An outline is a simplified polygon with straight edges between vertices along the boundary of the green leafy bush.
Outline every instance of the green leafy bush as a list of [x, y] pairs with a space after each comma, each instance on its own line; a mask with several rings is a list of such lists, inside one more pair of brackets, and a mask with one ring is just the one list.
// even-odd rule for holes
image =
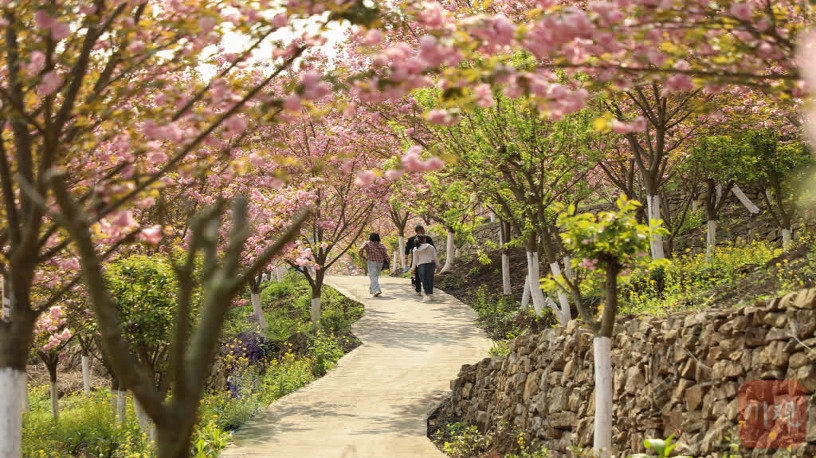
[[310, 348], [314, 363], [313, 372], [315, 376], [319, 377], [324, 375], [335, 366], [337, 362], [344, 354], [343, 349], [339, 347], [337, 339], [334, 335], [329, 334], [320, 328], [315, 335]]
[[478, 456], [482, 453], [488, 450], [491, 445], [491, 438], [481, 433], [475, 425], [471, 425], [461, 422], [449, 424], [442, 430], [439, 430], [432, 435], [432, 439], [437, 446], [448, 456], [454, 458], [466, 458]]
[[759, 241], [746, 245], [736, 245], [724, 247], [717, 247], [710, 259], [706, 261], [704, 253], [695, 255], [677, 256], [672, 263], [657, 270], [635, 270], [633, 275], [623, 280], [620, 288], [622, 313], [637, 314], [667, 312], [697, 308], [708, 305], [716, 289], [731, 287], [735, 281], [761, 269], [772, 259], [780, 255], [781, 251], [768, 242]]
[[30, 389], [30, 410], [23, 415], [22, 455], [28, 457], [103, 456], [112, 458], [139, 456], [149, 457], [154, 455], [146, 438], [140, 431], [134, 415], [130, 412], [124, 425], [117, 428], [114, 424], [114, 415], [107, 390], [99, 390], [88, 396], [81, 394], [66, 395], [61, 400], [61, 414], [58, 420], [54, 420], [50, 412], [50, 407], [42, 393], [46, 392], [47, 386]]

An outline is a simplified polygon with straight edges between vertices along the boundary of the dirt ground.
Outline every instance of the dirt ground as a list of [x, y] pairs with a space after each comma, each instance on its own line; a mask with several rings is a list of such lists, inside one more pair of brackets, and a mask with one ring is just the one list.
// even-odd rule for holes
[[[503, 286], [501, 272], [501, 251], [494, 250], [487, 253], [491, 263], [483, 264], [475, 259], [457, 259], [454, 263], [452, 270], [437, 277], [434, 285], [463, 302], [468, 303], [479, 287], [484, 287], [489, 291], [501, 293]], [[509, 251], [511, 284], [512, 296], [518, 300], [522, 297], [525, 276], [527, 272], [526, 253], [523, 248], [514, 248]]]

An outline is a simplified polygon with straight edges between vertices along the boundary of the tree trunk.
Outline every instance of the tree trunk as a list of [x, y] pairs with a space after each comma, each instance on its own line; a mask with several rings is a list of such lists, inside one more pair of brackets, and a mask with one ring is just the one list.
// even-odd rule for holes
[[512, 295], [512, 286], [510, 272], [510, 258], [508, 253], [504, 252], [501, 255], [502, 283], [502, 287], [503, 295], [507, 296]]
[[[660, 220], [660, 196], [656, 195], [647, 196], [647, 206], [648, 216], [650, 220]], [[662, 236], [658, 234], [653, 234], [650, 243], [652, 258], [655, 259], [661, 259], [665, 258]]]
[[116, 392], [116, 420], [118, 425], [124, 426], [126, 422], [126, 409], [127, 391], [120, 385]]
[[255, 315], [259, 323], [261, 333], [264, 333], [268, 330], [268, 326], [261, 306], [260, 295], [260, 291], [251, 291], [250, 296], [254, 315]]
[[286, 268], [282, 266], [277, 266], [274, 270], [276, 280], [279, 281], [279, 282], [283, 280], [286, 273]]
[[540, 282], [539, 255], [537, 251], [526, 251], [527, 258], [528, 276], [528, 288], [531, 295], [533, 305], [536, 315], [540, 315], [546, 305], [545, 297], [540, 287]]
[[595, 400], [594, 439], [594, 456], [607, 457], [612, 457], [611, 439], [612, 419], [613, 383], [611, 365], [611, 346], [618, 303], [617, 278], [621, 268], [616, 259], [600, 259], [601, 263], [606, 264], [606, 275], [604, 291], [605, 303], [602, 313], [600, 326], [594, 338], [594, 349], [595, 387], [596, 396]]
[[744, 193], [735, 183], [732, 187], [731, 191], [745, 207], [752, 214], [758, 214], [760, 210]]
[[707, 223], [706, 251], [706, 261], [710, 260], [710, 259], [713, 254], [716, 244], [716, 240], [717, 220], [708, 220]]
[[789, 228], [784, 228], [781, 230], [782, 236], [782, 245], [783, 249], [788, 249], [792, 241], [792, 230]]
[[613, 383], [611, 365], [611, 337], [597, 336], [593, 338], [594, 350], [595, 406], [593, 451], [596, 457], [612, 457], [612, 419]]
[[59, 396], [57, 384], [55, 379], [49, 381], [50, 395], [50, 405], [52, 416], [56, 421], [59, 416]]
[[[406, 260], [405, 249], [406, 241], [404, 235], [398, 235], [398, 249], [399, 265], [401, 268], [403, 273], [409, 270], [410, 266], [406, 265]], [[395, 270], [397, 265], [395, 261]]]
[[111, 380], [110, 397], [109, 396], [111, 411], [113, 413], [115, 424], [118, 419], [116, 418], [117, 414], [118, 392], [118, 381], [113, 376]]
[[138, 425], [141, 431], [146, 434], [150, 441], [155, 444], [157, 440], [157, 429], [154, 423], [150, 418], [147, 413], [135, 397], [132, 397], [133, 405]]
[[54, 420], [57, 420], [59, 416], [59, 407], [58, 403], [59, 395], [57, 385], [57, 368], [59, 360], [59, 355], [48, 351], [38, 350], [37, 355], [46, 367], [49, 375], [49, 382], [50, 404], [52, 416]]
[[[557, 294], [560, 306], [557, 306], [553, 301], [552, 306], [560, 324], [565, 325], [571, 320], [571, 312], [568, 297], [566, 292], [559, 288]], [[557, 261], [550, 264], [551, 271], [553, 276], [557, 276], [561, 275], [561, 269]]]
[[531, 295], [530, 286], [530, 279], [529, 274], [525, 277], [525, 280], [523, 288], [523, 292], [521, 302], [521, 308], [523, 309], [528, 307], [530, 302]]
[[9, 367], [0, 367], [0, 457], [17, 457], [21, 456], [23, 402], [26, 385], [26, 372]]
[[455, 252], [454, 237], [455, 233], [451, 230], [447, 230], [446, 249], [446, 258], [444, 267], [441, 269], [440, 273], [445, 273], [449, 271], [453, 267], [453, 263], [455, 256]]
[[81, 362], [83, 381], [83, 387], [85, 395], [89, 395], [91, 391], [90, 374], [90, 360], [86, 352], [83, 351], [83, 353], [81, 356]]
[[258, 276], [252, 276], [249, 281], [250, 297], [254, 315], [259, 325], [261, 333], [265, 333], [268, 328], [260, 301], [260, 288], [261, 278]]
[[325, 275], [324, 269], [319, 269], [315, 271], [314, 281], [312, 285], [311, 314], [311, 318], [314, 325], [320, 326], [320, 320], [322, 316], [321, 305], [322, 286], [323, 286]]
[[195, 422], [195, 413], [187, 415], [175, 415], [176, 420], [170, 425], [165, 425], [161, 428], [157, 428], [157, 445], [159, 458], [188, 458], [190, 455], [191, 443], [191, 439]]
[[509, 254], [505, 245], [509, 242], [510, 228], [510, 224], [503, 221], [500, 223], [499, 240], [499, 245], [502, 251], [501, 258], [502, 282], [504, 295], [512, 295], [512, 287], [510, 273], [510, 261]]

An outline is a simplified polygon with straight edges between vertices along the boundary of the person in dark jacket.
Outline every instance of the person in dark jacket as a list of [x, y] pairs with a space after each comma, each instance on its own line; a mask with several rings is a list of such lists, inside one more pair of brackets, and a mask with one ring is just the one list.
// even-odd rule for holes
[[[423, 226], [419, 224], [415, 226], [415, 235], [409, 238], [406, 244], [405, 251], [405, 256], [413, 255], [413, 250], [420, 245], [417, 241], [417, 236], [423, 236], [426, 244], [427, 243], [434, 247], [434, 244], [430, 236], [425, 235], [425, 230]], [[417, 295], [422, 295], [422, 286], [416, 275], [416, 272], [412, 270], [411, 283]]]

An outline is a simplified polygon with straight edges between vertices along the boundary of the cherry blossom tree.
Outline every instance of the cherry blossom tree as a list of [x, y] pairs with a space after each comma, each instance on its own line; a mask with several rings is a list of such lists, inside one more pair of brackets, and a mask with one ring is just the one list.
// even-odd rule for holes
[[313, 216], [304, 227], [304, 231], [294, 247], [285, 254], [286, 261], [306, 277], [312, 290], [311, 317], [314, 324], [319, 326], [321, 315], [321, 293], [327, 271], [353, 247], [370, 221], [374, 219], [373, 210], [382, 199], [388, 183], [385, 178], [375, 176], [371, 169], [382, 164], [377, 154], [370, 155], [359, 142], [355, 132], [348, 124], [353, 124], [352, 120], [341, 112], [325, 105], [316, 107], [317, 110], [330, 110], [319, 117], [313, 113], [305, 115], [285, 126], [277, 126], [278, 131], [276, 149], [293, 159], [292, 165], [284, 168], [299, 191], [310, 193]]
[[[678, 161], [676, 153], [682, 150], [698, 125], [693, 115], [700, 105], [707, 102], [701, 91], [671, 92], [655, 81], [646, 86], [637, 86], [627, 92], [620, 98], [610, 98], [605, 101], [605, 105], [613, 114], [615, 118], [610, 128], [622, 134], [629, 145], [631, 154], [646, 194], [647, 218], [658, 220], [663, 219], [674, 223], [670, 227], [679, 227], [683, 221], [675, 221], [667, 212], [668, 207], [660, 203], [665, 200], [661, 198], [662, 187], [672, 176], [674, 167]], [[654, 232], [650, 250], [654, 259], [666, 258], [662, 237]]]
[[[612, 456], [612, 413], [613, 385], [611, 365], [611, 348], [618, 303], [617, 279], [625, 269], [651, 265], [657, 266], [669, 262], [662, 258], [649, 260], [646, 252], [650, 243], [650, 233], [663, 231], [658, 220], [650, 220], [649, 225], [638, 224], [634, 209], [640, 204], [621, 195], [616, 202], [617, 210], [608, 212], [575, 214], [575, 207], [571, 206], [558, 217], [559, 224], [565, 230], [560, 234], [566, 248], [573, 256], [572, 266], [578, 274], [572, 278], [565, 275], [553, 274], [544, 281], [545, 289], [562, 289], [571, 295], [582, 319], [594, 331], [593, 350], [595, 381], [595, 402], [593, 452], [597, 456]], [[581, 292], [580, 283], [590, 275], [601, 276], [604, 286], [604, 302], [599, 317], [593, 316], [584, 303]]]
[[[577, 114], [557, 122], [542, 120], [536, 106], [528, 100], [498, 97], [485, 100], [486, 107], [463, 112], [460, 122], [452, 126], [434, 128], [440, 144], [457, 157], [456, 163], [450, 166], [455, 174], [471, 184], [474, 190], [502, 219], [511, 223], [516, 233], [521, 235], [527, 251], [528, 271], [527, 285], [532, 295], [533, 305], [537, 313], [541, 313], [547, 302], [539, 288], [538, 253], [541, 245], [551, 268], [560, 272], [558, 260], [559, 254], [554, 230], [555, 216], [547, 207], [559, 200], [576, 202], [584, 193], [579, 188], [590, 168], [592, 152], [587, 149], [588, 139], [593, 133], [590, 113]], [[559, 305], [549, 302], [562, 324], [571, 319], [566, 294], [560, 293]]]
[[72, 338], [73, 334], [69, 328], [65, 310], [59, 306], [54, 306], [39, 317], [35, 327], [35, 343], [36, 353], [46, 366], [49, 373], [49, 378], [51, 402], [51, 411], [54, 419], [58, 418], [59, 409], [58, 404], [59, 395], [57, 387], [57, 366], [60, 360], [61, 352]]

